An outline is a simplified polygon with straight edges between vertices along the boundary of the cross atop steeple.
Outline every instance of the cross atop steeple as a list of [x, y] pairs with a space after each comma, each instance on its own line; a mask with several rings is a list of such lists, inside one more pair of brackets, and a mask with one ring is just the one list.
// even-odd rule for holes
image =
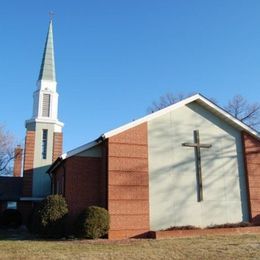
[[50, 14], [50, 20], [49, 28], [45, 44], [45, 46], [42, 61], [39, 75], [38, 80], [43, 80], [56, 81], [55, 66], [54, 54], [53, 37], [52, 19], [52, 15], [54, 14]]
[[52, 21], [55, 13], [53, 11], [49, 11], [50, 22], [51, 21]]

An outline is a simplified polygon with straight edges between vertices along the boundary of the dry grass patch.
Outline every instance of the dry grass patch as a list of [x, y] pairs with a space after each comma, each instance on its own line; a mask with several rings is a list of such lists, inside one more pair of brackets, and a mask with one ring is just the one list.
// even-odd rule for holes
[[85, 240], [63, 241], [42, 241], [20, 240], [4, 240], [0, 241], [0, 259], [222, 259], [260, 259], [260, 235], [249, 234], [247, 235], [209, 236], [186, 238], [179, 238], [156, 240], [129, 240], [113, 241], [101, 240], [91, 241]]

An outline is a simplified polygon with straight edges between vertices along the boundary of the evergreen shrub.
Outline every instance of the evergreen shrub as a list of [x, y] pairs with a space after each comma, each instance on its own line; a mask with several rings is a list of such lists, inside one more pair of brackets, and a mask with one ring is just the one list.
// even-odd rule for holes
[[33, 211], [30, 222], [30, 228], [33, 233], [37, 233], [44, 237], [57, 238], [62, 237], [65, 233], [65, 227], [66, 217], [68, 213], [68, 207], [66, 202], [64, 198], [60, 195], [50, 195], [41, 202], [37, 208]]
[[78, 218], [76, 224], [77, 232], [77, 236], [86, 238], [95, 239], [103, 237], [108, 234], [110, 220], [108, 211], [105, 209], [100, 207], [94, 206], [90, 206], [81, 213]]

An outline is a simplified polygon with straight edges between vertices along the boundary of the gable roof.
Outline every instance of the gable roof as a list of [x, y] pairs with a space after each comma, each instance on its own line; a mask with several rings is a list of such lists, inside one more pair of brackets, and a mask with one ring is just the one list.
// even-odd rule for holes
[[237, 129], [245, 131], [249, 133], [258, 139], [260, 139], [260, 135], [258, 132], [236, 118], [222, 108], [217, 105], [202, 95], [200, 94], [196, 94], [194, 95], [174, 104], [167, 107], [158, 111], [143, 117], [139, 119], [124, 125], [108, 132], [104, 134], [103, 135], [105, 139], [113, 136], [145, 122], [149, 122], [151, 120], [161, 116], [171, 111], [172, 111], [189, 104], [189, 103], [196, 102], [210, 111], [214, 114], [219, 117], [223, 120], [232, 125]]
[[[97, 145], [104, 140], [113, 136], [121, 133], [129, 129], [154, 119], [177, 109], [185, 106], [193, 102], [197, 102], [197, 103], [211, 112], [224, 121], [231, 125], [235, 128], [241, 131], [245, 131], [260, 141], [260, 134], [255, 130], [233, 116], [222, 108], [217, 105], [202, 95], [200, 94], [196, 94], [172, 105], [148, 115], [134, 121], [121, 126], [105, 133], [95, 140], [88, 143], [72, 150], [60, 156], [57, 160], [63, 160], [80, 153], [81, 152], [91, 148]], [[48, 171], [50, 173], [53, 168], [52, 165]]]

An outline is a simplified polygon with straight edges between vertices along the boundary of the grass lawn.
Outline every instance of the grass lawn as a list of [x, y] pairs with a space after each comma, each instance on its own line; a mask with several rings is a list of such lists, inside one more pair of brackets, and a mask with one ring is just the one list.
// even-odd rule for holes
[[157, 240], [126, 240], [116, 241], [98, 240], [94, 241], [82, 240], [51, 241], [29, 240], [20, 240], [16, 238], [5, 239], [4, 234], [0, 235], [0, 259], [260, 259], [260, 234], [233, 235], [221, 236], [207, 236], [192, 238], [177, 238]]

